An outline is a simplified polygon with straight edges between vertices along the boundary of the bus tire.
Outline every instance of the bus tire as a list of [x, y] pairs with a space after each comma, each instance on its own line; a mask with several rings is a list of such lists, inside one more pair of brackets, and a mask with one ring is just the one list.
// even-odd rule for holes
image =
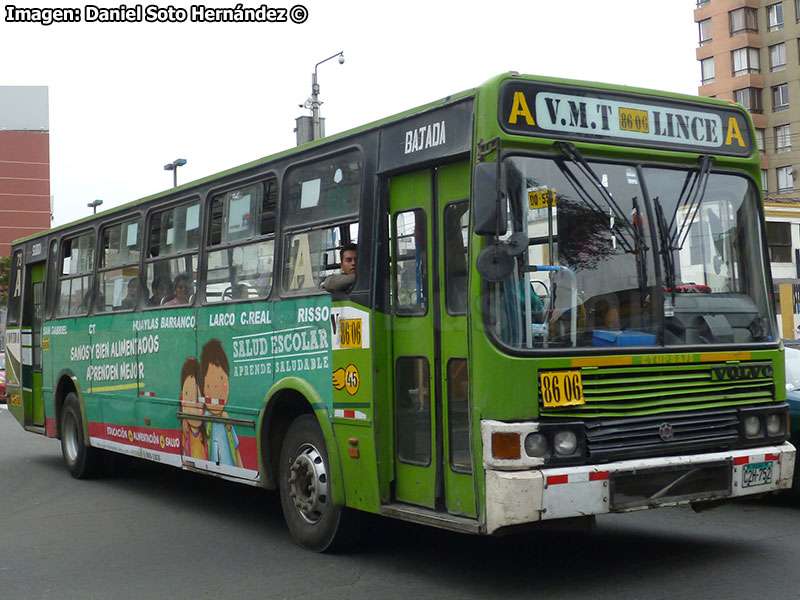
[[100, 451], [88, 445], [84, 437], [83, 422], [78, 399], [76, 393], [72, 392], [66, 396], [61, 413], [61, 422], [60, 427], [62, 454], [65, 465], [72, 476], [78, 479], [83, 479], [95, 477], [100, 473], [102, 465], [102, 456]]
[[279, 491], [284, 518], [292, 536], [301, 547], [319, 552], [340, 550], [351, 542], [352, 537], [347, 518], [354, 516], [332, 502], [330, 491], [330, 465], [324, 438], [314, 415], [306, 414], [294, 420], [288, 430], [281, 447], [279, 471]]

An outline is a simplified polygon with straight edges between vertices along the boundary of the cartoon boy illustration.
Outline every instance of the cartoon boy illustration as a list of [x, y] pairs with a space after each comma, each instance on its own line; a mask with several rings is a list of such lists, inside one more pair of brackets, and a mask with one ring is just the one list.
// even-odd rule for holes
[[[181, 373], [181, 389], [180, 402], [181, 412], [188, 414], [201, 415], [205, 414], [205, 405], [200, 396], [200, 365], [195, 357], [189, 357], [184, 362]], [[200, 420], [184, 418], [181, 424], [181, 448], [184, 455], [189, 457], [208, 460], [207, 434], [205, 424]]]
[[[229, 375], [230, 369], [228, 359], [221, 342], [217, 339], [211, 339], [203, 347], [201, 357], [202, 388], [207, 414], [216, 417], [228, 417], [225, 409], [229, 396]], [[238, 436], [232, 426], [213, 421], [206, 424], [209, 460], [219, 464], [242, 467]]]

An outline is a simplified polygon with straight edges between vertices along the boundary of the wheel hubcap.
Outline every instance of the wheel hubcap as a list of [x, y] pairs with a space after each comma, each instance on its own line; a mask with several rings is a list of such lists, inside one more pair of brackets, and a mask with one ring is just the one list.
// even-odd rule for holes
[[78, 434], [76, 421], [72, 415], [67, 414], [64, 423], [64, 431], [62, 432], [66, 456], [70, 463], [74, 463], [77, 459], [78, 455]]
[[317, 523], [321, 518], [328, 495], [328, 484], [324, 461], [320, 452], [313, 445], [306, 444], [301, 447], [290, 466], [288, 480], [290, 497], [299, 514], [309, 523]]

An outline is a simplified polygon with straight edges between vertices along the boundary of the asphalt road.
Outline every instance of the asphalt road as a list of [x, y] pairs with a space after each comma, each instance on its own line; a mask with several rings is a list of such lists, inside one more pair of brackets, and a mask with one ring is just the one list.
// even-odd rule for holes
[[142, 462], [134, 465], [124, 476], [94, 481], [74, 481], [62, 466], [59, 442], [23, 432], [3, 406], [0, 410], [0, 600], [53, 599], [112, 599], [285, 598], [408, 599], [476, 598], [643, 599], [652, 600], [797, 598], [800, 594], [800, 504], [788, 495], [728, 504], [697, 515], [688, 507], [600, 517], [596, 532], [545, 532], [500, 538], [466, 536], [383, 519], [370, 519], [368, 536], [356, 549], [344, 555], [318, 555], [295, 547], [284, 526], [276, 494]]

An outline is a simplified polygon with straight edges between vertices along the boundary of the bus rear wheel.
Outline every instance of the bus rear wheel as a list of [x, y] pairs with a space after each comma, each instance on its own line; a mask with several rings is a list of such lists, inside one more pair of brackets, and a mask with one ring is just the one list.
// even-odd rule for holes
[[76, 393], [72, 392], [66, 396], [61, 413], [60, 433], [61, 437], [62, 454], [65, 465], [72, 476], [79, 479], [90, 478], [97, 476], [101, 469], [102, 457], [100, 451], [88, 445], [84, 437], [83, 422], [78, 399]]
[[279, 489], [283, 514], [290, 532], [297, 543], [304, 548], [319, 552], [340, 550], [352, 540], [352, 530], [346, 517], [352, 517], [333, 503], [330, 491], [330, 470], [325, 440], [314, 415], [307, 414], [299, 417], [290, 425], [281, 449], [279, 472]]

